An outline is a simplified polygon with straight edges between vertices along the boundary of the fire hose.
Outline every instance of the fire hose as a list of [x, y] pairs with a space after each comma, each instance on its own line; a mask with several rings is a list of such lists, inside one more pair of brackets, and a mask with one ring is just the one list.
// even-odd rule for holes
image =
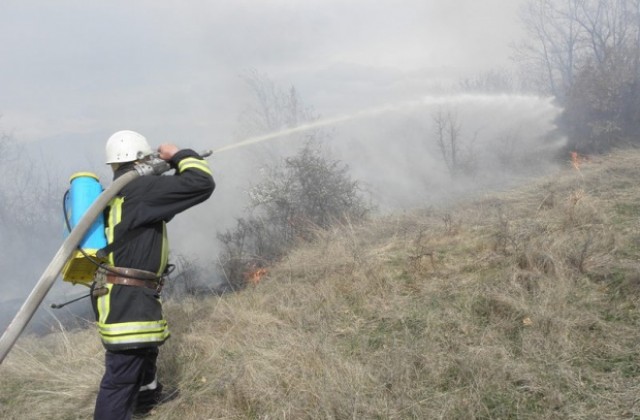
[[[71, 231], [64, 241], [27, 298], [3, 334], [0, 338], [0, 364], [1, 364], [31, 319], [51, 288], [66, 262], [77, 248], [94, 221], [102, 212], [113, 198], [129, 183], [140, 176], [155, 175], [160, 175], [172, 169], [168, 163], [154, 155], [149, 160], [136, 164], [134, 169], [117, 178], [113, 183], [100, 194]], [[202, 157], [209, 156], [212, 152], [208, 151], [201, 154]]]

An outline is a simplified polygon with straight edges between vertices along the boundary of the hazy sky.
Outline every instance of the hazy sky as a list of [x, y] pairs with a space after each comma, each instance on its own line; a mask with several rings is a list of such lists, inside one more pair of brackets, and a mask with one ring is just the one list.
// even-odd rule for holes
[[3, 0], [0, 4], [0, 130], [11, 133], [18, 141], [50, 141], [64, 145], [64, 139], [84, 139], [100, 154], [106, 137], [114, 131], [126, 128], [140, 131], [156, 144], [167, 139], [200, 147], [219, 147], [232, 140], [238, 114], [247, 100], [247, 91], [238, 75], [253, 68], [285, 86], [295, 85], [303, 99], [324, 117], [391, 102], [422, 97], [433, 84], [509, 64], [509, 44], [520, 36], [516, 12], [519, 2], [512, 0], [304, 0], [185, 0], [95, 1]]

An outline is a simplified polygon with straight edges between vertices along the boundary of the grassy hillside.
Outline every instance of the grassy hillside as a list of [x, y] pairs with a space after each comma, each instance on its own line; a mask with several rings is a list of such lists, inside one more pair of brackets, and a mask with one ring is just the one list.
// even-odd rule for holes
[[[179, 387], [182, 396], [154, 411], [153, 419], [542, 419], [612, 419], [640, 417], [640, 271], [640, 153], [627, 151], [581, 163], [579, 170], [569, 164], [561, 172], [527, 187], [488, 196], [450, 208], [423, 210], [377, 220], [365, 226], [345, 226], [330, 232], [318, 232], [315, 244], [301, 247], [270, 272], [260, 283], [236, 295], [168, 303], [167, 310], [174, 336], [161, 351], [161, 372], [164, 382]], [[95, 331], [53, 333], [43, 339], [24, 337], [0, 368], [0, 419], [89, 419], [102, 369], [102, 349]]]

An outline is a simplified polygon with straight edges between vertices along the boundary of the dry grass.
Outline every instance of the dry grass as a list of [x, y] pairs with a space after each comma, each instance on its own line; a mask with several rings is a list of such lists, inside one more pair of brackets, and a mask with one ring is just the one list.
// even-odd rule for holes
[[[638, 310], [640, 233], [640, 153], [626, 151], [583, 164], [579, 172], [572, 168], [522, 189], [492, 195], [443, 210], [426, 210], [380, 220], [365, 226], [345, 226], [330, 232], [318, 232], [315, 244], [298, 249], [274, 268], [263, 282], [236, 295], [166, 304], [174, 336], [160, 352], [163, 381], [181, 388], [181, 397], [156, 410], [154, 419], [509, 419], [612, 419], [640, 417], [640, 318]], [[45, 339], [24, 338], [0, 368], [0, 417], [10, 419], [89, 419], [101, 373], [102, 353], [95, 331], [52, 334]]]

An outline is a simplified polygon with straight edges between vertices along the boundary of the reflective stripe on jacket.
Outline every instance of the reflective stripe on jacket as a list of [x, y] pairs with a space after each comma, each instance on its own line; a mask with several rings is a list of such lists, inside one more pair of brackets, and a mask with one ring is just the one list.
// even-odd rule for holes
[[108, 293], [98, 298], [96, 306], [98, 318], [98, 328], [104, 347], [111, 350], [119, 350], [146, 347], [152, 345], [161, 345], [171, 335], [163, 316], [161, 298], [154, 290], [142, 287], [135, 287], [107, 284]]

